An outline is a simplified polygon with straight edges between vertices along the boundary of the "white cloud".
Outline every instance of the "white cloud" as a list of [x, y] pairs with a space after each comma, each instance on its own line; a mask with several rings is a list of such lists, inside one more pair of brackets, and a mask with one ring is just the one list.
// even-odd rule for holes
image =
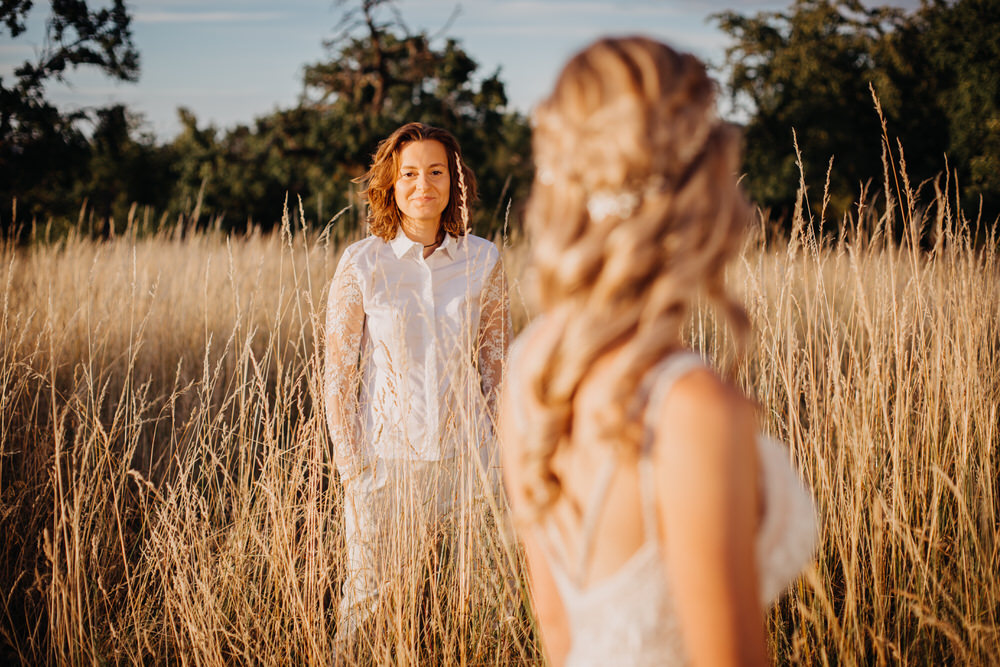
[[137, 12], [134, 19], [138, 23], [208, 23], [231, 22], [251, 22], [272, 21], [283, 18], [284, 14], [280, 12], [252, 11], [178, 12], [174, 11], [161, 11], [157, 12]]
[[[257, 95], [267, 91], [267, 87], [256, 88], [215, 88], [209, 89], [190, 87], [163, 88], [142, 93], [143, 98], [170, 100], [194, 97], [208, 98], [225, 97], [235, 97]], [[138, 93], [132, 89], [121, 86], [74, 86], [71, 91], [66, 91], [61, 94], [81, 97], [138, 97]]]
[[560, 25], [556, 26], [535, 24], [510, 24], [506, 25], [480, 25], [467, 28], [462, 32], [467, 35], [527, 36], [555, 36], [588, 37], [598, 33], [600, 29], [587, 25]]
[[29, 57], [34, 54], [34, 47], [29, 44], [0, 44], [0, 58], [20, 58]]
[[[639, 2], [603, 2], [595, 0], [506, 0], [485, 6], [493, 13], [514, 19], [529, 20], [533, 16], [544, 14], [557, 14], [568, 17], [578, 17], [584, 15], [610, 15], [633, 14], [656, 16], [674, 16], [678, 13], [675, 7], [666, 4]], [[483, 6], [477, 5], [476, 10], [483, 10]]]

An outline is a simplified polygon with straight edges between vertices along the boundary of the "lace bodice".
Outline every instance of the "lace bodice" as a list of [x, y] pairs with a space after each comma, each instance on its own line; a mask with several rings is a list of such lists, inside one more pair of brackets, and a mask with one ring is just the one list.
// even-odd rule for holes
[[[612, 576], [583, 588], [572, 570], [583, 573], [583, 559], [588, 556], [594, 523], [591, 519], [603, 502], [609, 471], [601, 471], [582, 519], [580, 543], [584, 546], [580, 564], [572, 566], [558, 531], [544, 522], [536, 528], [570, 623], [571, 647], [565, 665], [579, 667], [605, 665], [681, 665], [686, 663], [683, 641], [659, 542], [656, 526], [655, 484], [650, 453], [654, 415], [646, 409], [647, 440], [639, 460], [640, 485], [645, 542]], [[774, 601], [810, 560], [816, 543], [816, 515], [813, 502], [790, 464], [786, 447], [773, 439], [761, 434], [756, 440], [766, 510], [755, 541], [761, 601], [764, 606]], [[649, 371], [642, 391], [649, 397], [647, 405], [662, 405], [662, 400], [681, 376], [706, 365], [696, 354], [690, 353], [671, 356]], [[508, 380], [513, 385], [513, 395], [519, 395], [517, 356], [521, 336], [512, 349]], [[521, 438], [530, 438], [524, 410], [514, 408], [515, 420]], [[614, 458], [607, 465], [618, 465]]]
[[[572, 644], [565, 666], [622, 664], [638, 667], [684, 664], [683, 644], [673, 607], [657, 538], [655, 499], [650, 458], [644, 457], [639, 462], [643, 522], [646, 538], [641, 547], [612, 575], [585, 587], [580, 584], [590, 550], [586, 546], [573, 572], [560, 535], [553, 524], [546, 525], [539, 541], [549, 553], [550, 568], [564, 605], [571, 630]], [[584, 516], [583, 526], [585, 545], [590, 542], [601, 502], [617, 461], [611, 458], [602, 471], [598, 487]]]
[[473, 235], [458, 238], [447, 236], [438, 249], [425, 259], [422, 246], [400, 232], [391, 243], [372, 236], [349, 246], [343, 253], [330, 287], [326, 322], [324, 388], [326, 413], [338, 468], [347, 473], [371, 457], [435, 460], [456, 455], [456, 448], [472, 440], [482, 445], [492, 438], [492, 421], [510, 333], [509, 308], [505, 276], [496, 245]]

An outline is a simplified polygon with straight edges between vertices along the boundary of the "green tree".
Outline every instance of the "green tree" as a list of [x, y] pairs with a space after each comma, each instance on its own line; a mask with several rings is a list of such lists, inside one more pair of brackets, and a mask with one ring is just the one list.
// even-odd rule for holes
[[427, 33], [410, 33], [392, 13], [392, 3], [385, 0], [367, 0], [344, 14], [327, 46], [331, 59], [305, 67], [303, 97], [299, 106], [257, 119], [252, 127], [240, 126], [216, 138], [213, 130], [198, 130], [191, 117], [173, 148], [181, 161], [179, 190], [185, 199], [202, 190], [206, 214], [226, 213], [232, 227], [251, 219], [266, 226], [279, 220], [285, 192], [302, 199], [306, 215], [325, 224], [336, 212], [358, 201], [352, 179], [364, 173], [378, 142], [406, 121], [422, 121], [450, 129], [460, 141], [466, 160], [480, 181], [482, 202], [475, 224], [477, 231], [487, 234], [503, 224], [505, 203], [524, 194], [530, 180], [528, 159], [530, 134], [525, 118], [506, 110], [507, 98], [498, 71], [477, 81], [477, 64], [454, 39], [436, 48]]
[[[981, 201], [987, 223], [993, 221], [1000, 212], [1000, 0], [962, 0], [949, 4], [941, 0], [925, 3], [895, 37], [895, 49], [900, 55], [894, 69], [901, 93], [900, 117], [911, 119], [920, 118], [921, 122], [910, 130], [909, 138], [930, 130], [931, 141], [925, 141], [925, 151], [937, 164], [923, 166], [924, 173], [941, 168], [941, 153], [947, 153], [951, 167], [958, 170], [960, 186], [970, 212], [975, 215]], [[910, 145], [904, 144], [909, 162]]]
[[830, 157], [836, 159], [830, 182], [835, 203], [846, 207], [858, 190], [858, 184], [881, 173], [879, 149], [880, 126], [867, 85], [871, 80], [881, 89], [886, 80], [876, 61], [884, 34], [901, 22], [901, 12], [887, 8], [867, 9], [856, 0], [797, 0], [788, 12], [763, 12], [750, 17], [731, 12], [714, 15], [721, 28], [736, 40], [728, 50], [729, 88], [736, 102], [752, 115], [745, 129], [745, 165], [750, 193], [759, 204], [786, 209], [793, 202], [799, 178], [792, 132], [794, 128], [802, 155], [806, 182], [816, 188], [824, 185]]
[[879, 146], [882, 132], [868, 86], [873, 85], [887, 118], [890, 138], [902, 142], [911, 181], [918, 183], [943, 171], [947, 154], [950, 167], [958, 170], [962, 191], [970, 203], [982, 197], [988, 214], [996, 215], [1000, 185], [997, 161], [1000, 121], [996, 62], [1000, 62], [1000, 0], [926, 1], [918, 11], [909, 14], [892, 7], [867, 8], [857, 0], [797, 0], [786, 12], [762, 12], [750, 17], [727, 11], [713, 17], [735, 42], [727, 51], [728, 85], [735, 102], [751, 115], [746, 127], [745, 166], [750, 193], [760, 204], [787, 212], [793, 203], [799, 178], [791, 131], [796, 133], [813, 205], [820, 205], [819, 189], [825, 182], [831, 157], [830, 188], [834, 210], [845, 211], [866, 182], [881, 183], [883, 171]]
[[[16, 69], [11, 84], [0, 78], [0, 197], [7, 202], [16, 197], [20, 200], [20, 209], [27, 217], [48, 214], [66, 205], [65, 193], [73, 189], [75, 174], [88, 160], [88, 143], [79, 126], [81, 121], [93, 116], [88, 111], [60, 112], [45, 96], [45, 86], [50, 80], [63, 81], [68, 70], [80, 67], [96, 67], [111, 77], [132, 82], [138, 77], [139, 59], [131, 38], [131, 19], [123, 0], [114, 0], [110, 7], [92, 11], [83, 0], [52, 0], [44, 45], [35, 61], [26, 61]], [[26, 30], [25, 20], [33, 4], [32, 0], [4, 0], [0, 8], [0, 32], [7, 31], [12, 39], [21, 36]], [[4, 222], [17, 224], [5, 217]]]
[[170, 202], [170, 184], [174, 179], [172, 164], [175, 158], [169, 151], [156, 145], [153, 136], [139, 132], [143, 119], [132, 114], [121, 104], [95, 111], [95, 125], [90, 137], [85, 167], [76, 177], [66, 199], [77, 206], [86, 201], [88, 209], [97, 219], [105, 223], [100, 229], [113, 232], [124, 227], [133, 204], [141, 204], [157, 210], [165, 210]]

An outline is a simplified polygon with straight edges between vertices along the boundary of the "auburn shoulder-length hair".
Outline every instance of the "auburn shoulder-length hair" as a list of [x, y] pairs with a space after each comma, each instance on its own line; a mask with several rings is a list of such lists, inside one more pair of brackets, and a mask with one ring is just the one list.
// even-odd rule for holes
[[396, 235], [402, 221], [402, 214], [395, 201], [394, 186], [399, 174], [401, 152], [406, 145], [416, 141], [432, 140], [441, 143], [447, 153], [450, 182], [449, 201], [441, 216], [441, 225], [446, 232], [456, 237], [466, 234], [470, 206], [478, 199], [478, 192], [475, 176], [462, 160], [460, 147], [454, 136], [446, 130], [418, 122], [411, 122], [400, 127], [380, 143], [373, 157], [372, 164], [366, 173], [354, 181], [365, 186], [361, 193], [368, 205], [368, 224], [370, 233], [390, 242]]

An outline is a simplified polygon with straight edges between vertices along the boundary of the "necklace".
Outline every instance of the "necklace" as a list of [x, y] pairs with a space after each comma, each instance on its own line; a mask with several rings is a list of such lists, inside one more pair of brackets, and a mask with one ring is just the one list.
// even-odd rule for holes
[[443, 240], [444, 235], [440, 234], [438, 238], [432, 243], [427, 245], [423, 245], [423, 248], [429, 248], [441, 244], [444, 239]]

